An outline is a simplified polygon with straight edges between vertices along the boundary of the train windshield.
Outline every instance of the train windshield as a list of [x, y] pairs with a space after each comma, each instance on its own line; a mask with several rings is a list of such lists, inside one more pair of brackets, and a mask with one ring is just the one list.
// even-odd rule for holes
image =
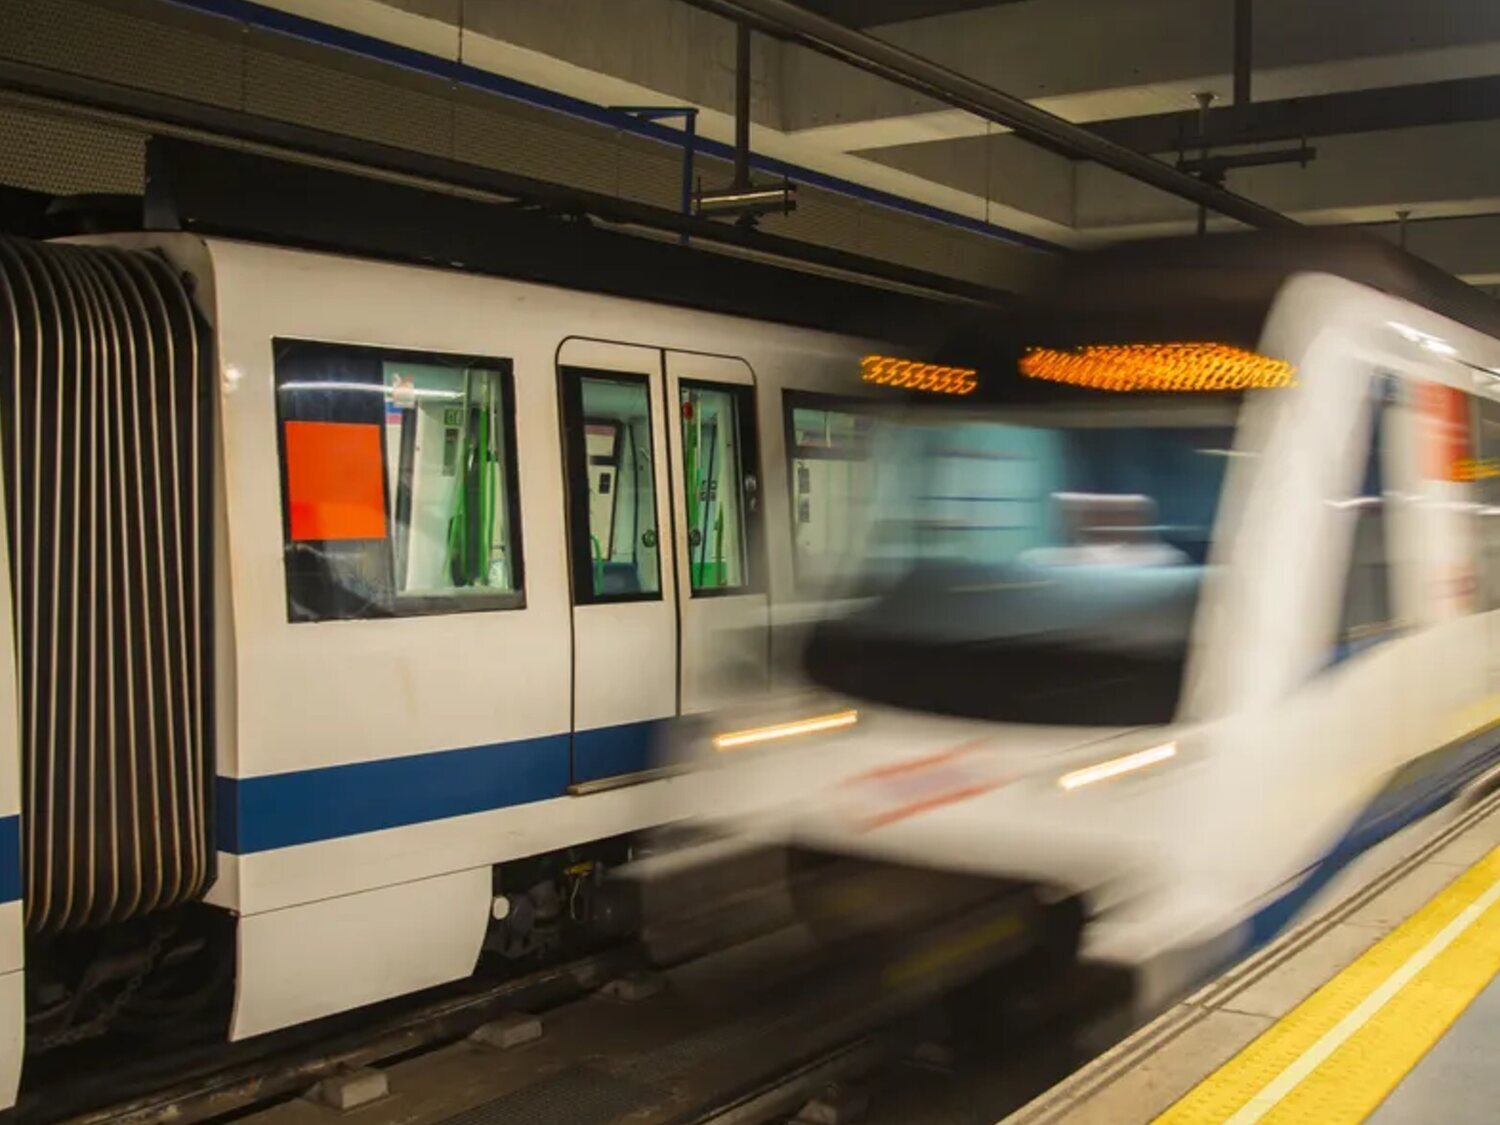
[[853, 614], [821, 626], [807, 648], [808, 671], [823, 686], [872, 701], [925, 711], [1005, 722], [1116, 726], [1167, 723], [1176, 714], [1195, 615], [1227, 469], [1236, 458], [1234, 409], [1106, 414], [1088, 411], [1002, 418], [916, 421], [887, 431], [864, 565], [883, 591]]

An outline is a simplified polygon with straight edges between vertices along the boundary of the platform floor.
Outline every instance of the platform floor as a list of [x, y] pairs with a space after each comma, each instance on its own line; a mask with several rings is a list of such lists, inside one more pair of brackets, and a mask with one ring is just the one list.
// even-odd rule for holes
[[1329, 1125], [1367, 1121], [1380, 1125], [1500, 1123], [1500, 980], [1500, 802], [1497, 795], [1472, 810], [1414, 828], [1370, 858], [1388, 869], [1353, 871], [1310, 919], [1005, 1120], [1007, 1125], [1100, 1125], [1301, 1122]]
[[1496, 1047], [1500, 1042], [1500, 982], [1492, 981], [1441, 1039], [1368, 1119], [1371, 1125], [1430, 1125], [1437, 1120], [1450, 1125], [1488, 1125], [1500, 1118], [1500, 1069], [1497, 1065]]

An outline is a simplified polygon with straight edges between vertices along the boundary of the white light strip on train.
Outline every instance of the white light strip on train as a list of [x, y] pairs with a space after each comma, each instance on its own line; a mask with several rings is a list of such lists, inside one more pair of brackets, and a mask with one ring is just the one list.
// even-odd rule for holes
[[1167, 743], [1149, 749], [1126, 755], [1062, 775], [1058, 780], [1059, 787], [1069, 791], [1098, 782], [1111, 779], [1143, 769], [1170, 759], [1177, 755], [1176, 743]]
[[840, 729], [854, 725], [858, 720], [858, 712], [853, 709], [823, 716], [717, 735], [713, 741], [716, 750], [725, 751], [796, 736]]
[[[278, 389], [282, 391], [304, 391], [363, 392], [384, 395], [395, 394], [395, 388], [380, 384], [335, 381], [331, 380], [286, 381]], [[458, 401], [464, 398], [462, 391], [407, 387], [404, 393], [418, 399], [435, 399], [449, 401]], [[240, 377], [235, 373], [234, 378]]]

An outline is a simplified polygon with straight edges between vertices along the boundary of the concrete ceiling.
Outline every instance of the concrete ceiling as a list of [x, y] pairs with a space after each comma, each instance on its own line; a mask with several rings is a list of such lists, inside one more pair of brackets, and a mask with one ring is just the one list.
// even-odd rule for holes
[[802, 6], [851, 27], [864, 28], [925, 18], [991, 6], [997, 3], [1016, 3], [1024, 0], [803, 0]]
[[[1485, 284], [1500, 279], [1500, 119], [1500, 3], [1486, 0], [1254, 0], [1252, 106], [1231, 108], [1234, 0], [807, 0], [805, 5], [1170, 162], [1198, 133], [1194, 94], [1216, 94], [1208, 137], [1235, 153], [1307, 141], [1317, 152], [1308, 165], [1272, 165], [1229, 172], [1227, 187], [1308, 222], [1381, 224], [1393, 233], [1396, 212], [1409, 210], [1408, 245], [1455, 272]], [[1064, 245], [1189, 230], [1197, 221], [1194, 207], [1101, 168], [1039, 149], [989, 124], [795, 46], [757, 37], [752, 106], [755, 150], [797, 166]], [[733, 31], [727, 23], [680, 0], [562, 0], [525, 4], [496, 0], [270, 0], [275, 6], [393, 37], [452, 38], [462, 59], [598, 104], [690, 104], [700, 107], [700, 130], [724, 141], [732, 135]]]

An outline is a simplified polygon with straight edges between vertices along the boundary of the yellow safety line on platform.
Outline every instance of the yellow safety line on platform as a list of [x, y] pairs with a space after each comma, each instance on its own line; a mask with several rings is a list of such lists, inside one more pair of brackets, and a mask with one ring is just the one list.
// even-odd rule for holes
[[1337, 1125], [1365, 1120], [1500, 971], [1500, 847], [1446, 886], [1445, 890], [1157, 1118], [1156, 1125], [1250, 1125], [1257, 1122]]

